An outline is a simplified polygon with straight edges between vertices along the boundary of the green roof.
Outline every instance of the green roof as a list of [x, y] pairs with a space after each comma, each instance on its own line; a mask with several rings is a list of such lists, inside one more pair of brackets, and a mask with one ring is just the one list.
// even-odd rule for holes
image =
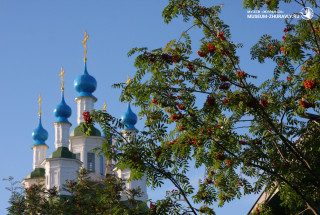
[[74, 153], [70, 152], [68, 148], [66, 147], [59, 147], [48, 157], [51, 158], [67, 158], [76, 159], [76, 155]]
[[34, 169], [30, 174], [27, 174], [29, 175], [25, 178], [29, 179], [27, 178], [32, 178], [45, 177], [45, 169], [43, 168], [38, 168]]
[[88, 129], [90, 129], [89, 136], [101, 136], [101, 132], [96, 128], [92, 125], [89, 125], [88, 128], [84, 126], [81, 126], [85, 123], [79, 123], [81, 124], [77, 126], [77, 127], [73, 129], [70, 135], [71, 136], [85, 136], [85, 132], [86, 133]]

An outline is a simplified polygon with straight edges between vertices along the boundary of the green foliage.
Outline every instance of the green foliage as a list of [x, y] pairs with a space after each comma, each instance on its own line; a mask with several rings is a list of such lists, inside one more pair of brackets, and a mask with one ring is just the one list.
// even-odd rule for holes
[[[147, 207], [145, 202], [139, 202], [134, 199], [142, 194], [140, 190], [126, 190], [122, 180], [113, 175], [109, 175], [106, 179], [99, 182], [90, 180], [86, 171], [83, 168], [79, 173], [78, 177], [76, 181], [67, 181], [63, 189], [67, 191], [70, 195], [66, 196], [60, 196], [58, 190], [54, 188], [47, 190], [43, 184], [33, 185], [25, 189], [21, 192], [17, 192], [18, 187], [16, 186], [16, 182], [13, 182], [13, 178], [10, 178], [11, 186], [9, 190], [13, 193], [9, 201], [10, 205], [7, 209], [9, 214], [44, 214], [48, 215], [67, 214], [115, 214], [122, 215], [126, 214], [135, 215], [149, 214], [152, 212]], [[121, 194], [126, 194], [128, 201], [126, 202], [121, 202]]]
[[[237, 49], [242, 47], [232, 41], [229, 26], [219, 18], [221, 5], [202, 7], [199, 0], [170, 0], [163, 12], [164, 22], [169, 23], [175, 18], [181, 17], [183, 21], [190, 23], [191, 27], [182, 33], [181, 38], [172, 40], [157, 49], [133, 48], [127, 56], [135, 56], [136, 73], [128, 85], [121, 83], [113, 86], [122, 89], [120, 101], [132, 101], [141, 109], [139, 116], [146, 120], [144, 130], [138, 134], [128, 132], [129, 138], [118, 132], [121, 122], [101, 110], [93, 113], [94, 121], [102, 126], [107, 137], [114, 137], [115, 145], [105, 144], [101, 150], [109, 158], [117, 161], [116, 167], [121, 169], [130, 168], [132, 172], [131, 180], [146, 176], [149, 185], [155, 190], [168, 180], [176, 187], [181, 199], [187, 203], [187, 208], [181, 209], [193, 214], [200, 213], [215, 214], [210, 206], [215, 202], [222, 206], [227, 202], [251, 193], [258, 193], [264, 190], [278, 190], [283, 205], [295, 214], [306, 209], [318, 214], [316, 205], [320, 200], [320, 191], [319, 152], [318, 135], [319, 127], [318, 123], [306, 123], [305, 118], [307, 109], [319, 114], [319, 64], [320, 22], [318, 16], [313, 20], [286, 20], [282, 42], [265, 34], [251, 49], [252, 60], [258, 60], [261, 64], [270, 58], [274, 64], [273, 76], [258, 86], [250, 80], [258, 77], [242, 71]], [[281, 0], [243, 0], [244, 8], [257, 9], [266, 7], [270, 10], [279, 9]], [[187, 176], [190, 168], [206, 167], [206, 177], [200, 180], [198, 191], [191, 184]], [[201, 47], [192, 47], [192, 39], [188, 34], [190, 28], [195, 28], [202, 32]], [[271, 213], [265, 204], [258, 213]], [[207, 205], [196, 209], [191, 202]], [[163, 208], [154, 207], [155, 213], [162, 213]], [[283, 3], [296, 4], [298, 1], [284, 0]], [[317, 2], [311, 0], [307, 2], [318, 8]], [[194, 58], [192, 54], [195, 49], [199, 57]], [[158, 202], [169, 204], [170, 199]], [[190, 167], [191, 160], [196, 164]]]

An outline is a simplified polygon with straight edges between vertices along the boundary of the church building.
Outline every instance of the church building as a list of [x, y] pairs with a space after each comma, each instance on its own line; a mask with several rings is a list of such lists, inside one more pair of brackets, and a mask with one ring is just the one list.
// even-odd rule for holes
[[[77, 103], [77, 125], [70, 133], [71, 123], [68, 119], [71, 115], [72, 111], [64, 97], [64, 86], [63, 77], [64, 71], [62, 67], [60, 75], [62, 81], [61, 88], [61, 101], [55, 108], [53, 112], [56, 119], [53, 123], [55, 130], [55, 139], [54, 143], [55, 151], [47, 157], [47, 150], [50, 144], [45, 143], [48, 138], [48, 133], [43, 127], [41, 120], [41, 95], [39, 99], [39, 120], [38, 127], [33, 131], [32, 136], [35, 142], [31, 147], [33, 151], [33, 170], [21, 183], [26, 188], [36, 184], [44, 184], [48, 190], [53, 187], [57, 187], [61, 196], [71, 195], [62, 189], [67, 180], [76, 180], [78, 171], [83, 167], [89, 172], [89, 176], [92, 181], [99, 181], [105, 179], [107, 172], [115, 174], [120, 178], [126, 180], [126, 189], [135, 189], [141, 187], [142, 195], [135, 200], [146, 201], [148, 198], [146, 184], [146, 179], [144, 176], [141, 180], [127, 181], [131, 173], [129, 169], [121, 170], [110, 168], [112, 161], [107, 161], [104, 156], [94, 152], [94, 149], [102, 145], [106, 139], [96, 127], [92, 126], [92, 130], [89, 136], [85, 136], [85, 133], [81, 130], [80, 125], [85, 122], [83, 115], [84, 112], [91, 112], [94, 108], [94, 104], [98, 99], [92, 94], [96, 90], [97, 84], [96, 79], [88, 73], [86, 58], [88, 34], [85, 31], [85, 37], [82, 43], [85, 46], [84, 69], [83, 73], [74, 79], [74, 88], [78, 93], [77, 97], [73, 100]], [[125, 125], [124, 129], [122, 132], [126, 139], [130, 134], [134, 134], [139, 131], [134, 127], [137, 122], [137, 115], [133, 113], [128, 103], [127, 111], [123, 114], [121, 118]], [[126, 197], [122, 196], [122, 201], [127, 201]]]

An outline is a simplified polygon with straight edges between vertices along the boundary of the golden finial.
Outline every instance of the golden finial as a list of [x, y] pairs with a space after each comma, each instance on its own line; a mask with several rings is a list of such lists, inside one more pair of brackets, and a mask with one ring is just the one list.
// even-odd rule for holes
[[86, 31], [85, 29], [85, 35], [83, 40], [82, 43], [84, 46], [84, 50], [85, 48], [84, 53], [84, 62], [88, 61], [87, 60], [86, 56], [87, 52], [87, 41], [89, 37], [89, 36]]
[[41, 104], [42, 98], [40, 93], [39, 95], [39, 100], [38, 98], [39, 108], [39, 113], [38, 113], [40, 117], [41, 115]]
[[107, 107], [105, 100], [104, 102], [103, 111], [106, 111], [106, 105]]
[[127, 75], [127, 79], [126, 83], [128, 86], [131, 80], [129, 77], [129, 75]]
[[63, 69], [63, 67], [61, 67], [61, 74], [60, 72], [59, 77], [61, 77], [61, 90], [64, 91], [64, 85], [63, 76], [65, 72]]

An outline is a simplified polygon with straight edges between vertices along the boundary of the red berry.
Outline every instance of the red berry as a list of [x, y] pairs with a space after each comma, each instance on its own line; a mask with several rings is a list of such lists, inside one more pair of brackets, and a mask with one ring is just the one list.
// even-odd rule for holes
[[231, 166], [233, 163], [231, 161], [227, 160], [224, 161], [228, 164], [227, 165]]
[[225, 40], [224, 33], [224, 31], [223, 31], [218, 34], [218, 38], [221, 40]]
[[210, 53], [213, 53], [216, 49], [213, 45], [212, 43], [208, 43], [207, 45]]
[[206, 105], [209, 106], [214, 106], [215, 104], [215, 98], [208, 96], [206, 101]]
[[157, 105], [158, 105], [158, 102], [154, 99], [153, 98], [152, 103], [153, 103]]
[[225, 81], [229, 81], [228, 77], [226, 76], [221, 76], [220, 79], [220, 81], [225, 82]]
[[177, 128], [181, 131], [186, 129], [184, 128], [186, 127], [181, 126]]
[[219, 160], [223, 160], [224, 156], [223, 154], [218, 153], [217, 156], [218, 161]]
[[205, 52], [198, 51], [197, 54], [201, 57], [207, 57], [207, 53]]
[[317, 82], [313, 80], [308, 80], [304, 81], [304, 84], [305, 88], [310, 89], [308, 90], [313, 90], [316, 86]]
[[225, 83], [221, 85], [220, 84], [219, 89], [224, 90], [228, 90], [230, 88], [230, 84], [226, 83]]
[[237, 71], [236, 74], [241, 77], [244, 78], [248, 75], [243, 71]]
[[194, 66], [190, 61], [187, 66], [188, 70], [192, 72], [195, 72], [194, 67]]
[[178, 56], [173, 56], [171, 60], [172, 60], [173, 63], [179, 63], [180, 61], [180, 57]]
[[268, 101], [263, 99], [263, 100], [260, 101], [260, 103], [262, 106], [266, 108], [267, 106], [268, 108]]
[[244, 141], [240, 141], [238, 142], [242, 145], [246, 145], [248, 144]]
[[90, 112], [88, 111], [84, 111], [83, 113], [83, 117], [84, 121], [88, 124], [91, 124], [92, 121], [90, 117]]
[[309, 108], [313, 106], [313, 104], [312, 103], [308, 103], [306, 100], [300, 99], [299, 100], [299, 101], [302, 107], [307, 108]]
[[179, 104], [177, 105], [178, 109], [183, 110], [185, 110], [187, 108], [185, 107], [180, 104]]
[[291, 81], [291, 77], [288, 76], [287, 79], [287, 81]]
[[229, 103], [229, 102], [225, 97], [223, 100], [224, 105], [225, 104]]

